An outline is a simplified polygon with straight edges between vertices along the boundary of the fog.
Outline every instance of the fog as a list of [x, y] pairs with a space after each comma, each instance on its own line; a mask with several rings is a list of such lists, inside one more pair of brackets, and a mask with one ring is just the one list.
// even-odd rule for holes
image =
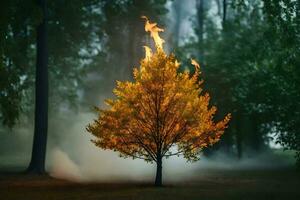
[[[156, 167], [154, 163], [147, 163], [142, 160], [127, 158], [121, 158], [117, 152], [106, 150], [102, 150], [94, 145], [91, 141], [92, 137], [85, 129], [87, 125], [93, 121], [96, 117], [90, 108], [80, 107], [76, 112], [69, 109], [63, 109], [58, 113], [51, 113], [49, 121], [49, 127], [47, 153], [46, 169], [52, 177], [81, 182], [88, 182], [92, 181], [103, 182], [137, 181], [146, 182], [154, 181]], [[181, 157], [172, 157], [163, 161], [163, 180], [169, 182], [174, 181], [191, 180], [193, 176], [200, 176], [211, 170], [243, 170], [259, 168], [273, 168], [289, 166], [293, 164], [293, 159], [289, 157], [285, 157], [275, 154], [271, 150], [253, 155], [247, 156], [240, 160], [235, 157], [230, 157], [224, 153], [220, 152], [209, 158], [202, 156], [200, 160], [193, 163], [187, 162]], [[26, 124], [20, 124], [12, 130], [4, 129], [0, 135], [1, 139], [0, 144], [0, 167], [6, 170], [8, 169], [21, 168], [25, 170], [30, 160], [33, 134], [33, 122]], [[190, 18], [195, 12], [191, 11], [194, 6], [194, 1], [188, 1], [190, 2], [182, 5], [182, 25], [179, 35], [180, 42], [184, 42], [183, 34], [188, 37], [191, 30], [191, 23]], [[100, 92], [93, 93], [94, 97], [92, 103], [98, 99], [100, 105], [106, 97], [111, 96], [111, 92], [101, 96], [100, 84], [97, 83], [89, 87], [93, 92], [98, 91]], [[169, 18], [174, 18], [174, 10], [169, 14]], [[173, 20], [169, 30], [171, 30], [175, 22]], [[108, 88], [115, 83], [110, 82]], [[92, 75], [97, 76], [97, 74]]]
[[[90, 140], [92, 138], [85, 129], [86, 125], [91, 122], [95, 116], [91, 113], [81, 113], [72, 118], [64, 119], [64, 124], [69, 124], [66, 126], [61, 126], [56, 132], [61, 134], [55, 139], [50, 139], [50, 145], [48, 153], [47, 168], [52, 176], [59, 178], [70, 179], [80, 181], [126, 181], [130, 180], [141, 181], [150, 181], [154, 179], [156, 167], [154, 163], [147, 163], [139, 159], [124, 158], [120, 157], [118, 153], [109, 150], [105, 151], [95, 146]], [[180, 158], [175, 157], [164, 161], [163, 170], [166, 180], [176, 179], [180, 178], [178, 175], [185, 172], [192, 171], [197, 167], [198, 163], [188, 163], [184, 160]], [[52, 123], [58, 124], [61, 119], [57, 119], [57, 121]], [[56, 142], [57, 138], [60, 142]]]
[[[92, 122], [96, 117], [95, 113], [91, 112], [81, 111], [76, 112], [70, 111], [66, 111], [50, 118], [49, 123], [49, 132], [47, 154], [46, 168], [51, 177], [80, 182], [126, 182], [130, 181], [147, 182], [153, 182], [156, 168], [155, 163], [146, 163], [143, 160], [119, 157], [119, 153], [108, 150], [103, 150], [97, 147], [90, 141], [92, 137], [85, 129], [88, 123]], [[200, 160], [194, 163], [188, 162], [181, 157], [172, 157], [163, 161], [163, 179], [167, 182], [187, 181], [192, 180], [195, 176], [199, 177], [204, 176], [211, 171], [226, 170], [268, 169], [287, 167], [293, 165], [293, 158], [275, 154], [271, 150], [251, 156], [246, 156], [240, 160], [235, 157], [230, 157], [224, 153], [220, 152], [209, 158], [202, 156]], [[25, 170], [30, 160], [33, 128], [29, 127], [19, 127], [15, 128], [13, 133], [2, 134], [0, 159], [1, 163], [0, 167], [6, 171], [17, 170]]]
[[[90, 140], [92, 137], [85, 129], [86, 125], [91, 122], [96, 116], [90, 112], [76, 114], [71, 117], [69, 115], [53, 120], [52, 130], [59, 134], [49, 139], [49, 143], [47, 164], [47, 168], [51, 176], [58, 178], [75, 181], [86, 182], [92, 181], [109, 182], [132, 181], [151, 182], [155, 176], [156, 163], [147, 163], [142, 160], [137, 159], [125, 158], [119, 157], [118, 153], [108, 150], [104, 151], [94, 145]], [[189, 180], [196, 176], [204, 175], [209, 171], [216, 170], [236, 170], [259, 169], [268, 169], [291, 166], [293, 162], [292, 160], [269, 152], [265, 152], [238, 160], [220, 152], [210, 158], [205, 158], [203, 155], [200, 160], [194, 163], [188, 162], [181, 157], [172, 157], [163, 161], [163, 177], [166, 182]]]
[[[82, 113], [70, 118], [66, 115], [63, 124], [68, 126], [62, 126], [55, 131], [60, 134], [57, 139], [61, 142], [56, 142], [50, 138], [51, 145], [47, 162], [47, 167], [51, 176], [68, 180], [83, 181], [103, 181], [107, 182], [114, 181], [152, 181], [155, 175], [155, 164], [147, 163], [138, 159], [133, 160], [130, 158], [125, 159], [119, 157], [117, 153], [109, 150], [105, 151], [100, 149], [90, 142], [91, 136], [85, 130], [85, 126], [96, 116], [91, 113]], [[208, 170], [217, 170], [224, 169], [229, 170], [233, 169], [266, 168], [270, 168], [281, 167], [289, 165], [289, 161], [266, 152], [253, 157], [245, 158], [239, 161], [220, 153], [210, 159], [203, 157], [201, 160], [194, 163], [187, 162], [181, 157], [172, 157], [164, 161], [163, 169], [164, 179], [168, 181], [188, 180], [197, 170], [198, 176]], [[57, 119], [56, 124], [60, 124], [61, 119]]]

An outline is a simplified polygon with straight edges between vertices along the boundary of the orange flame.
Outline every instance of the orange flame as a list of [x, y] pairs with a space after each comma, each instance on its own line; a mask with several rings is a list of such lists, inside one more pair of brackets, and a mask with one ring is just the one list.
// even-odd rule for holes
[[163, 32], [164, 30], [164, 29], [157, 27], [157, 23], [150, 23], [149, 19], [145, 16], [140, 17], [146, 20], [145, 25], [145, 30], [146, 32], [150, 32], [151, 37], [154, 39], [155, 45], [158, 51], [161, 50], [163, 51], [163, 44], [165, 41], [159, 36], [159, 32]]
[[[159, 36], [159, 32], [163, 32], [164, 30], [164, 29], [157, 27], [157, 23], [150, 23], [149, 19], [145, 16], [141, 16], [141, 18], [146, 20], [145, 23], [145, 30], [146, 32], [150, 32], [150, 35], [153, 39], [154, 40], [157, 51], [164, 51], [163, 48], [163, 44], [165, 41]], [[151, 48], [147, 46], [143, 46], [145, 50], [145, 60], [148, 61], [151, 59], [152, 55], [152, 50]], [[196, 72], [195, 75], [197, 76], [199, 73], [200, 69], [200, 65], [196, 60], [192, 59], [191, 58], [191, 63], [195, 68]], [[175, 66], [178, 67], [179, 67], [181, 63], [179, 63], [176, 59], [175, 62]]]
[[150, 59], [152, 55], [152, 49], [147, 46], [143, 46], [145, 50], [145, 58], [146, 60], [150, 60]]
[[191, 58], [191, 63], [195, 68], [197, 72], [200, 70], [200, 65], [196, 60], [192, 59]]
[[175, 61], [175, 66], [178, 68], [179, 67], [181, 63], [176, 60]]

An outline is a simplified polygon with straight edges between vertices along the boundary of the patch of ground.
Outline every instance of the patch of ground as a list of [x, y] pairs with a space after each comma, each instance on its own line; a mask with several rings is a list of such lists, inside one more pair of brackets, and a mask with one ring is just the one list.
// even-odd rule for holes
[[234, 200], [259, 200], [268, 199], [275, 200], [277, 199], [300, 200], [300, 173], [293, 169], [249, 170], [219, 170], [195, 171], [195, 174], [189, 180], [172, 182], [165, 183], [165, 187], [157, 188], [153, 187], [152, 183], [142, 182], [102, 183], [76, 183], [52, 178], [48, 176], [35, 176], [12, 173], [0, 173], [0, 200], [17, 200], [21, 199], [40, 200], [120, 200], [175, 200], [179, 199], [194, 200], [223, 200], [227, 199]]

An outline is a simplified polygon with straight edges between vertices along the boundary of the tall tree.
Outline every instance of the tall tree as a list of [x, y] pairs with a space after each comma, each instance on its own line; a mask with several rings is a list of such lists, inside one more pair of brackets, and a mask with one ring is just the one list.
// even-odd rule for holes
[[[94, 36], [101, 28], [103, 14], [98, 12], [100, 8], [98, 1], [94, 0], [85, 1], [81, 0], [67, 1], [63, 0], [61, 1], [48, 1], [47, 5], [48, 9], [48, 24], [49, 76], [49, 94], [50, 112], [60, 107], [63, 102], [66, 105], [77, 105], [74, 100], [77, 98], [77, 92], [83, 84], [82, 82], [88, 69], [92, 68], [91, 62], [95, 63], [94, 57], [96, 52], [100, 54], [99, 46], [102, 46], [102, 35]], [[13, 127], [16, 123], [30, 123], [33, 117], [34, 107], [34, 88], [36, 57], [36, 27], [40, 22], [42, 18], [42, 13], [40, 8], [35, 1], [26, 2], [15, 0], [10, 1], [1, 1], [0, 6], [0, 81], [0, 117], [1, 123], [5, 126]]]
[[[266, 99], [263, 90], [267, 88], [261, 81], [268, 78], [266, 77], [269, 70], [265, 63], [269, 63], [264, 58], [262, 52], [265, 42], [261, 40], [264, 37], [265, 23], [259, 10], [259, 2], [255, 1], [249, 3], [246, 7], [237, 5], [243, 5], [239, 2], [233, 1], [223, 1], [223, 16], [215, 16], [207, 16], [205, 27], [205, 37], [203, 41], [203, 45], [205, 50], [204, 59], [205, 65], [204, 76], [207, 81], [207, 88], [210, 92], [213, 98], [214, 104], [220, 107], [219, 113], [224, 113], [231, 111], [233, 116], [232, 123], [228, 130], [228, 134], [224, 135], [220, 143], [213, 147], [212, 151], [219, 149], [226, 153], [235, 155], [239, 158], [243, 155], [243, 151], [249, 148], [249, 154], [254, 150], [263, 149], [264, 145], [268, 141], [265, 136], [267, 132], [261, 128], [266, 122], [267, 117], [262, 117], [265, 113], [267, 109], [265, 102]], [[194, 52], [198, 50], [198, 43], [186, 43], [185, 51]], [[221, 27], [215, 21], [225, 22]], [[197, 26], [194, 31], [197, 33], [199, 27]], [[228, 6], [230, 9], [230, 13], [227, 12]], [[255, 117], [256, 122], [254, 123], [253, 117]], [[214, 19], [219, 17], [219, 21]], [[198, 15], [194, 16], [197, 20]], [[255, 140], [260, 142], [254, 142]]]
[[38, 5], [41, 9], [43, 15], [41, 23], [38, 25], [37, 30], [36, 48], [37, 52], [36, 57], [36, 77], [35, 86], [36, 90], [35, 97], [35, 118], [34, 135], [32, 152], [31, 161], [28, 168], [29, 172], [38, 174], [45, 173], [46, 144], [47, 144], [48, 118], [48, 66], [47, 68], [48, 62], [47, 35], [47, 11], [46, 0], [38, 0]]
[[[196, 4], [197, 12], [198, 29], [198, 38], [200, 47], [201, 49], [203, 45], [204, 29], [204, 19], [205, 15], [204, 14], [204, 0], [197, 0]], [[201, 50], [200, 53], [201, 54], [202, 54]]]
[[264, 5], [263, 12], [270, 27], [266, 33], [267, 37], [266, 38], [267, 44], [272, 51], [272, 53], [268, 54], [268, 58], [273, 61], [272, 65], [272, 73], [273, 79], [268, 80], [270, 93], [270, 103], [272, 107], [271, 113], [274, 113], [273, 127], [274, 123], [278, 133], [278, 142], [288, 149], [296, 151], [296, 158], [299, 169], [300, 167], [300, 130], [299, 126], [300, 118], [300, 92], [300, 72], [299, 68], [300, 64], [300, 2], [298, 1], [287, 0], [283, 1], [277, 0], [263, 0]]
[[[0, 98], [0, 120], [4, 127], [8, 126], [12, 128], [16, 122], [26, 126], [33, 121], [34, 112], [35, 110], [35, 130], [33, 146], [32, 157], [28, 170], [43, 174], [44, 168], [44, 153], [46, 151], [47, 101], [44, 97], [48, 94], [47, 77], [46, 73], [49, 68], [49, 96], [49, 111], [57, 110], [63, 102], [66, 105], [78, 105], [78, 100], [75, 104], [75, 98], [76, 98], [87, 68], [94, 55], [92, 51], [99, 50], [100, 36], [95, 38], [95, 32], [99, 30], [102, 16], [99, 12], [99, 2], [93, 0], [87, 1], [83, 0], [65, 1], [48, 1], [47, 6], [47, 14], [43, 7], [44, 3], [39, 1], [21, 2], [17, 0], [1, 2], [0, 11]], [[34, 103], [34, 80], [36, 84], [36, 106]], [[45, 59], [48, 49], [49, 51], [49, 59]], [[47, 70], [43, 66], [49, 61]], [[50, 42], [45, 46], [46, 40]], [[49, 31], [48, 36], [44, 31]]]
[[35, 56], [32, 50], [32, 46], [35, 42], [34, 32], [32, 28], [37, 23], [39, 16], [33, 3], [31, 2], [21, 2], [14, 0], [10, 1], [2, 1], [0, 4], [0, 79], [0, 120], [3, 125], [12, 128], [20, 117], [21, 114], [26, 110], [22, 101], [24, 97], [24, 90], [27, 90], [31, 86], [32, 75], [31, 71], [32, 67], [32, 60]]
[[225, 29], [227, 16], [227, 0], [223, 0], [223, 17], [222, 21], [223, 25], [223, 29]]
[[183, 4], [184, 2], [179, 0], [175, 0], [172, 5], [174, 10], [175, 20], [175, 24], [173, 29], [172, 42], [174, 47], [172, 48], [177, 48], [179, 45], [180, 38], [180, 34], [182, 22], [182, 18], [184, 14], [182, 10]]
[[156, 53], [152, 54], [150, 47], [145, 47], [146, 51], [146, 57], [141, 62], [140, 69], [134, 69], [134, 82], [118, 82], [118, 85], [114, 92], [117, 98], [113, 100], [110, 99], [106, 101], [111, 108], [107, 110], [97, 109], [100, 117], [87, 127], [87, 131], [97, 137], [93, 141], [97, 147], [108, 149], [120, 152], [121, 156], [143, 159], [148, 162], [155, 162], [157, 167], [155, 182], [156, 186], [162, 186], [162, 164], [163, 158], [183, 154], [186, 159], [191, 160], [197, 160], [202, 149], [217, 142], [227, 126], [230, 119], [230, 113], [224, 119], [214, 123], [213, 117], [216, 112], [216, 107], [210, 107], [209, 102], [210, 98], [208, 94], [203, 94], [198, 80], [199, 70], [199, 65], [194, 59], [192, 62], [196, 69], [193, 76], [189, 72], [177, 73], [179, 63], [172, 54], [168, 56], [164, 51], [162, 45], [164, 41], [157, 34], [164, 30], [157, 27], [155, 23], [151, 23], [146, 19], [145, 30], [150, 32], [156, 44]]

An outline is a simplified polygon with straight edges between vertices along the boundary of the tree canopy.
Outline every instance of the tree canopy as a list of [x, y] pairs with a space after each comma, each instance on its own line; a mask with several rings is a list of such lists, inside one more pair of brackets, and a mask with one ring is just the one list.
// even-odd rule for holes
[[[140, 158], [146, 161], [155, 162], [160, 166], [163, 157], [183, 154], [188, 160], [195, 160], [199, 157], [199, 153], [202, 149], [219, 141], [230, 119], [230, 113], [222, 120], [214, 123], [214, 118], [217, 108], [209, 106], [209, 94], [203, 92], [198, 78], [200, 67], [198, 63], [193, 59], [192, 62], [196, 69], [193, 75], [189, 71], [181, 72], [177, 72], [180, 64], [175, 58], [173, 54], [167, 56], [163, 49], [163, 40], [158, 33], [164, 30], [157, 27], [156, 23], [152, 23], [146, 18], [145, 30], [151, 33], [151, 37], [155, 40], [156, 51], [153, 55], [150, 47], [145, 46], [146, 56], [141, 62], [140, 68], [134, 68], [134, 82], [117, 82], [117, 86], [114, 92], [116, 99], [111, 99], [105, 100], [110, 109], [103, 109], [97, 108], [99, 115], [98, 119], [87, 127], [87, 130], [97, 138], [92, 141], [99, 147], [105, 149], [109, 149], [120, 152], [121, 156], [136, 158]], [[173, 152], [176, 145], [177, 149]]]
[[[198, 0], [202, 6], [197, 9], [197, 18], [194, 28], [195, 35], [183, 45], [177, 48], [177, 55], [181, 57], [188, 55], [193, 55], [203, 60], [202, 64], [204, 68], [203, 75], [206, 81], [206, 86], [210, 89], [213, 101], [221, 109], [220, 113], [232, 112], [233, 117], [229, 132], [219, 144], [213, 147], [212, 152], [218, 149], [237, 156], [241, 158], [243, 155], [254, 156], [258, 153], [269, 149], [269, 142], [274, 140], [286, 149], [295, 151], [299, 163], [299, 127], [295, 124], [299, 124], [299, 63], [299, 47], [300, 43], [299, 32], [299, 17], [300, 5], [299, 1], [287, 0], [258, 0], [248, 1], [244, 0], [224, 1], [216, 0], [218, 12], [211, 14], [214, 1]], [[201, 34], [198, 32], [202, 23]]]

